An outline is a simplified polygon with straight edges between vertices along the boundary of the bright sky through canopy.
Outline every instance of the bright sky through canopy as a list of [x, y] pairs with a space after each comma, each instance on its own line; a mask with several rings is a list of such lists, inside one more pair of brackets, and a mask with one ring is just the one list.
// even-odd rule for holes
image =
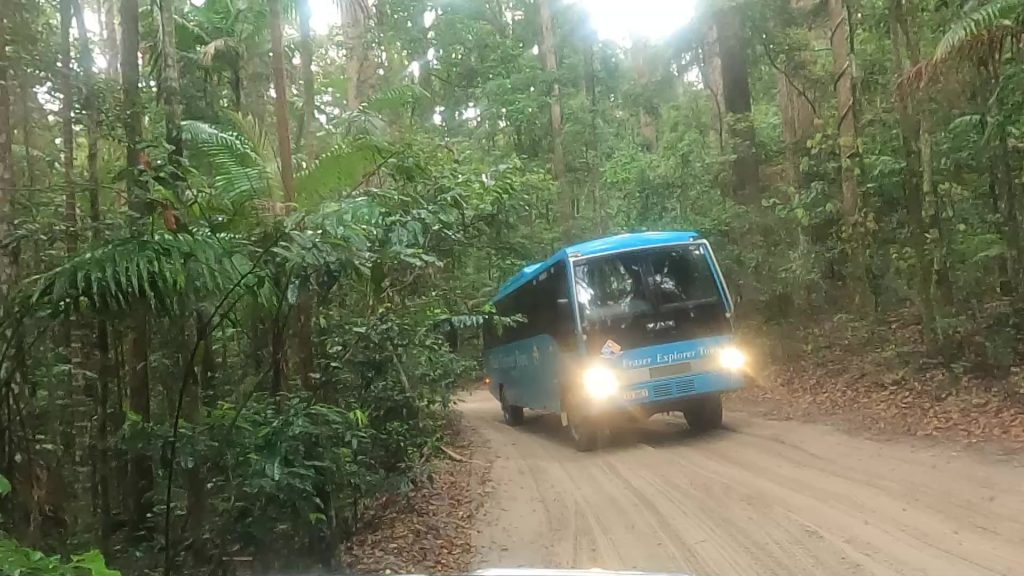
[[601, 38], [605, 40], [627, 43], [634, 38], [645, 38], [653, 40], [664, 39], [687, 24], [694, 15], [697, 0], [572, 0], [588, 12], [592, 23]]
[[[588, 13], [595, 28], [602, 39], [627, 43], [633, 38], [663, 39], [687, 24], [694, 14], [697, 0], [567, 0], [583, 7]], [[339, 11], [336, 0], [310, 0], [312, 16], [311, 25], [315, 33], [323, 34], [328, 32], [331, 26], [340, 23]]]

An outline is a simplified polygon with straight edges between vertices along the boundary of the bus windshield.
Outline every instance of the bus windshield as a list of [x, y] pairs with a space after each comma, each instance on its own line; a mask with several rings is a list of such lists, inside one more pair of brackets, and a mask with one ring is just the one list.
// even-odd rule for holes
[[700, 243], [653, 250], [632, 251], [591, 258], [575, 264], [574, 280], [580, 318], [588, 349], [592, 353], [598, 352], [608, 340], [613, 340], [625, 350], [676, 341], [715, 336], [729, 333], [730, 325], [723, 300], [704, 246]]

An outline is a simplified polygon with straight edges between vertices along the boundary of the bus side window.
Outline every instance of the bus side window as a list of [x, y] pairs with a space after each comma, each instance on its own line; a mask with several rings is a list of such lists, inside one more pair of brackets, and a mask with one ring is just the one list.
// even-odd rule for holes
[[534, 320], [533, 324], [535, 334], [546, 334], [552, 336], [562, 349], [571, 349], [575, 342], [573, 337], [575, 333], [572, 317], [567, 318], [559, 312], [558, 300], [568, 298], [569, 294], [566, 267], [564, 263], [560, 262], [550, 268], [546, 273], [541, 276], [536, 285], [530, 309], [530, 313]]

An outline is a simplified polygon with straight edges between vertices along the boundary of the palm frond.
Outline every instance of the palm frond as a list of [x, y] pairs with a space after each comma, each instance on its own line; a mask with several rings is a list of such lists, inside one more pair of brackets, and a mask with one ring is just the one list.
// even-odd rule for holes
[[202, 48], [199, 61], [204, 66], [210, 66], [218, 55], [226, 55], [241, 60], [244, 56], [244, 49], [235, 39], [223, 37], [224, 38], [218, 38], [208, 43]]
[[360, 25], [368, 20], [370, 15], [370, 6], [369, 0], [337, 0], [339, 11], [343, 25], [350, 26]]
[[898, 84], [898, 94], [905, 98], [912, 88], [919, 89], [950, 71], [955, 71], [954, 63], [972, 62], [979, 69], [998, 74], [1007, 48], [1021, 45], [1024, 40], [1024, 0], [993, 0], [979, 7], [968, 6], [968, 14], [952, 25], [940, 42], [932, 58], [919, 63], [906, 72]]
[[953, 25], [940, 42], [933, 57], [934, 61], [947, 61], [959, 53], [964, 53], [965, 49], [977, 43], [979, 39], [992, 36], [994, 32], [1011, 30], [1019, 27], [1020, 18], [1024, 4], [1023, 0], [995, 0], [985, 5], [977, 8], [955, 23]]

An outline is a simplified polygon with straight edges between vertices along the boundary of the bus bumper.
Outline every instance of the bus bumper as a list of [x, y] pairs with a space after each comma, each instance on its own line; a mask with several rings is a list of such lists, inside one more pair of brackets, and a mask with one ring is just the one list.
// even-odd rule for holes
[[588, 410], [592, 415], [605, 414], [631, 414], [638, 417], [645, 417], [664, 412], [680, 411], [687, 402], [699, 397], [723, 393], [741, 388], [752, 379], [751, 375], [744, 373], [711, 372], [702, 374], [668, 378], [632, 384], [624, 387], [619, 398], [612, 401], [595, 402], [589, 403]]

